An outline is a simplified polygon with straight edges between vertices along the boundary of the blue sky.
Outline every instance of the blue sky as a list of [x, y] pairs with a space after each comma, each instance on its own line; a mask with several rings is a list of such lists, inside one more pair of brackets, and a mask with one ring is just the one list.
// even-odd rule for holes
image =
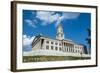
[[33, 10], [23, 10], [23, 42], [24, 44], [22, 45], [26, 46], [24, 48], [25, 51], [31, 50], [31, 45], [30, 45], [32, 41], [35, 38], [33, 37], [40, 34], [44, 34], [42, 35], [50, 37], [52, 38], [55, 38], [56, 36], [56, 28], [58, 24], [61, 24], [63, 26], [63, 30], [65, 35], [65, 39], [70, 39], [74, 41], [75, 42], [82, 44], [87, 45], [87, 42], [84, 40], [87, 38], [88, 34], [86, 30], [88, 28], [90, 28], [91, 22], [91, 14], [89, 13], [84, 13], [80, 12], [82, 13], [76, 12], [65, 12], [49, 11], [41, 11], [37, 10], [39, 11]]

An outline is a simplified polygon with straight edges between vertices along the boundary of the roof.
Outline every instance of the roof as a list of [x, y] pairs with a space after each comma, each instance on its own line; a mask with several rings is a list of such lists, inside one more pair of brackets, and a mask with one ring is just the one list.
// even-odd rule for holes
[[[60, 41], [60, 40], [50, 37], [42, 35], [43, 34], [40, 34], [36, 36], [34, 40], [38, 39], [38, 38], [42, 37], [50, 39], [56, 40]], [[65, 39], [61, 40], [62, 41], [67, 41], [72, 42], [72, 40], [68, 39]]]
[[41, 34], [40, 34], [36, 36], [33, 41], [32, 44], [37, 42], [41, 37], [50, 39], [58, 41], [64, 41], [73, 42], [75, 44], [84, 46], [84, 44], [80, 44], [72, 41], [73, 40], [67, 39], [59, 40], [57, 39], [46, 36], [45, 36]]

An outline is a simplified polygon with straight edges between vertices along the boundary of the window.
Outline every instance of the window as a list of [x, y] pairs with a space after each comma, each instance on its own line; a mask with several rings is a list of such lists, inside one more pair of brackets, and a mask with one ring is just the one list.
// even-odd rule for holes
[[46, 43], [49, 43], [49, 41], [46, 41]]
[[52, 51], [53, 50], [53, 46], [51, 46]]
[[66, 50], [68, 53], [68, 48], [66, 46]]
[[70, 46], [70, 52], [72, 52], [72, 48]]
[[55, 47], [55, 50], [58, 50], [58, 47]]
[[49, 46], [46, 46], [46, 49], [49, 49]]
[[63, 34], [61, 34], [61, 37], [63, 37]]
[[55, 43], [55, 45], [58, 45], [58, 43]]
[[69, 48], [69, 53], [70, 51], [70, 46]]
[[78, 45], [78, 50], [80, 48]]
[[80, 51], [81, 50], [78, 50], [78, 54]]
[[53, 42], [50, 43], [53, 44]]
[[61, 51], [61, 47], [59, 47], [60, 52]]
[[59, 46], [61, 46], [61, 43], [59, 43]]
[[67, 46], [67, 52], [69, 52], [69, 48]]
[[62, 29], [59, 31], [63, 32]]
[[74, 50], [73, 48], [73, 52], [74, 54]]
[[76, 49], [76, 54], [78, 52]]
[[72, 48], [70, 46], [70, 52], [72, 52]]
[[74, 48], [73, 51], [74, 53]]
[[67, 51], [67, 48], [65, 48], [65, 51]]
[[64, 45], [65, 47], [65, 43], [64, 41]]

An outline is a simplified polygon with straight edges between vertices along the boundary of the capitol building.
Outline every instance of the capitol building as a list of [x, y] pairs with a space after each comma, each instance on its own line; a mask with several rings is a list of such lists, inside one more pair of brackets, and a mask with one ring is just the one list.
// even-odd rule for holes
[[35, 37], [32, 43], [32, 52], [28, 53], [27, 55], [27, 53], [24, 55], [33, 56], [43, 55], [50, 56], [67, 56], [82, 57], [89, 57], [91, 56], [85, 53], [84, 45], [76, 43], [71, 40], [64, 38], [64, 34], [62, 25], [60, 24], [59, 24], [56, 29], [56, 38], [55, 39], [53, 38], [48, 37], [40, 34]]

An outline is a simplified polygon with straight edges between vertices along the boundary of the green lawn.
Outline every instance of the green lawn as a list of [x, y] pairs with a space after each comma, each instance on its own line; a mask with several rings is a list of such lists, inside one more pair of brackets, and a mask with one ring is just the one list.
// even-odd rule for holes
[[88, 58], [78, 57], [66, 56], [23, 56], [23, 62], [38, 62], [51, 61], [57, 61], [70, 60], [77, 60], [90, 59], [88, 56]]

